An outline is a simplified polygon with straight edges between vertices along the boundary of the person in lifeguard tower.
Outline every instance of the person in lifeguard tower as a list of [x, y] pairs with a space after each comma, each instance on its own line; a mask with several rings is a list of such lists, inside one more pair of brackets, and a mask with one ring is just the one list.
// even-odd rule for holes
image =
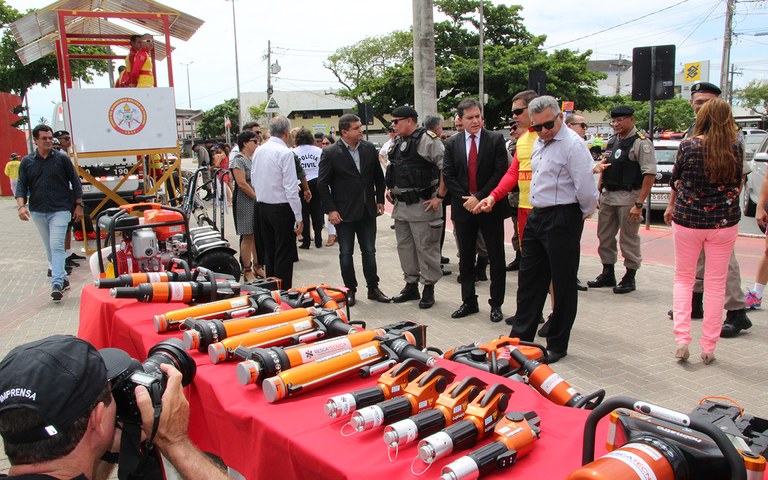
[[121, 86], [126, 87], [130, 87], [147, 88], [154, 87], [154, 78], [150, 53], [153, 47], [153, 40], [150, 34], [134, 35], [130, 37], [131, 48], [126, 60], [126, 69], [121, 78]]

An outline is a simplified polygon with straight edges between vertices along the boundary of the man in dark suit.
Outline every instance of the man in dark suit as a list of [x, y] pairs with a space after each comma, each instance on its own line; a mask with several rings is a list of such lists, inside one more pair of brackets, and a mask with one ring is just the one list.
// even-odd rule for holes
[[383, 175], [378, 158], [378, 153], [372, 143], [362, 140], [363, 134], [361, 119], [352, 114], [345, 114], [339, 120], [340, 141], [323, 149], [319, 167], [318, 188], [324, 209], [329, 216], [329, 220], [336, 227], [340, 250], [339, 256], [341, 272], [344, 283], [350, 290], [349, 304], [354, 305], [357, 285], [353, 259], [355, 234], [361, 249], [363, 269], [367, 285], [369, 299], [385, 303], [390, 302], [390, 298], [383, 294], [379, 287], [379, 280], [375, 255], [376, 217], [384, 213], [384, 202], [385, 188]]
[[492, 322], [499, 322], [504, 318], [501, 309], [505, 293], [504, 222], [508, 207], [508, 202], [498, 202], [489, 213], [472, 214], [474, 207], [494, 189], [508, 168], [508, 156], [503, 135], [484, 129], [480, 102], [470, 97], [459, 102], [457, 109], [465, 130], [446, 141], [443, 168], [444, 181], [451, 195], [451, 215], [455, 225], [460, 255], [459, 263], [462, 289], [462, 305], [452, 314], [452, 318], [461, 318], [479, 311], [474, 281], [476, 241], [479, 230], [485, 239], [490, 264], [491, 283], [489, 304], [491, 308], [490, 318]]

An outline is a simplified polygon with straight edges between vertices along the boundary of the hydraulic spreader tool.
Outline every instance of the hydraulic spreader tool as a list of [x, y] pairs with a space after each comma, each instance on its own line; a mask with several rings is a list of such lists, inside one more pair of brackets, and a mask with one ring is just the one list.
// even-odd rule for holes
[[511, 377], [520, 371], [521, 366], [510, 357], [509, 352], [510, 348], [518, 348], [528, 359], [541, 361], [546, 358], [546, 347], [535, 343], [522, 341], [515, 337], [502, 336], [485, 343], [475, 343], [454, 348], [444, 353], [443, 357], [454, 362], [461, 363], [483, 371], [506, 377]]
[[266, 399], [271, 403], [326, 384], [338, 379], [357, 373], [365, 377], [380, 373], [409, 358], [414, 358], [431, 367], [436, 364], [436, 358], [427, 353], [423, 352], [426, 326], [414, 325], [400, 330], [394, 330], [378, 336], [372, 341], [364, 343], [347, 351], [338, 353], [313, 362], [302, 364], [265, 379], [261, 384]]
[[535, 412], [508, 412], [496, 425], [492, 441], [467, 455], [458, 459], [443, 467], [442, 471], [441, 480], [459, 480], [476, 479], [485, 474], [511, 467], [532, 450], [541, 433], [539, 426], [540, 420]]

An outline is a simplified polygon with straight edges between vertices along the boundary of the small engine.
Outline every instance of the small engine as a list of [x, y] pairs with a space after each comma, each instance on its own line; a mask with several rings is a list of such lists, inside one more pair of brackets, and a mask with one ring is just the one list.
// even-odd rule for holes
[[141, 228], [123, 234], [123, 239], [117, 252], [117, 260], [120, 271], [131, 273], [164, 271], [172, 258], [174, 258], [174, 254], [166, 250], [160, 243], [155, 232], [152, 228]]

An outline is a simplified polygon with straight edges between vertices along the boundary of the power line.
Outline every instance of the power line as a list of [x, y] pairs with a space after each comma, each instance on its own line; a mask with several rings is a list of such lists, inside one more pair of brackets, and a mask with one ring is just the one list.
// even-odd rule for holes
[[564, 42], [544, 48], [551, 49], [570, 43], [592, 37], [606, 32], [617, 28], [623, 26], [630, 24], [661, 12], [666, 11], [689, 1], [690, 0], [681, 0], [681, 1], [671, 6], [663, 8], [620, 24], [580, 37]]
[[680, 47], [682, 47], [691, 35], [696, 32], [701, 25], [706, 21], [719, 5], [721, 3], [718, 1], [707, 14], [695, 27], [685, 38], [680, 44]]

